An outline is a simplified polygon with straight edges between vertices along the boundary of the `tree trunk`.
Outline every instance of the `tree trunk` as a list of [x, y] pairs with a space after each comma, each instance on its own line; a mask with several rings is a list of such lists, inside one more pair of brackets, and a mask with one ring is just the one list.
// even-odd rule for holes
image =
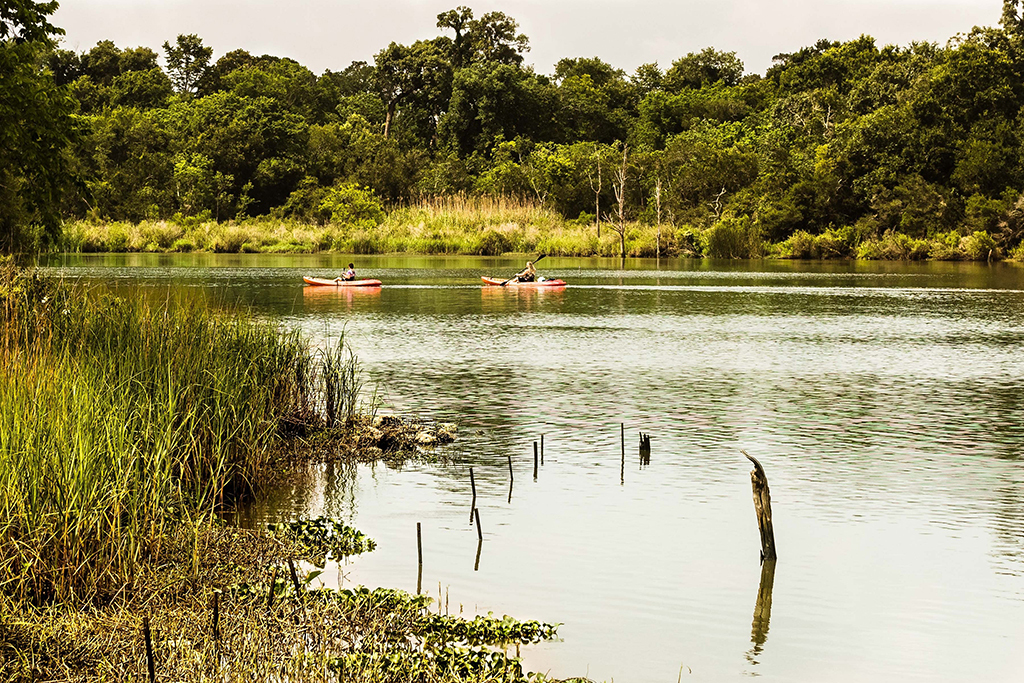
[[388, 102], [384, 127], [383, 137], [388, 140], [390, 127], [397, 104], [397, 100], [392, 100]]

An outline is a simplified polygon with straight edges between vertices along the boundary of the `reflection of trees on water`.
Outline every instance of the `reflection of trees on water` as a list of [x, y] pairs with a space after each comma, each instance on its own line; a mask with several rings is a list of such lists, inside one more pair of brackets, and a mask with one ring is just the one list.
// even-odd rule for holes
[[746, 655], [746, 659], [753, 665], [758, 665], [766, 642], [769, 630], [772, 604], [772, 595], [776, 564], [777, 560], [767, 560], [762, 563], [762, 568], [758, 592], [753, 615], [751, 638], [753, 645]]

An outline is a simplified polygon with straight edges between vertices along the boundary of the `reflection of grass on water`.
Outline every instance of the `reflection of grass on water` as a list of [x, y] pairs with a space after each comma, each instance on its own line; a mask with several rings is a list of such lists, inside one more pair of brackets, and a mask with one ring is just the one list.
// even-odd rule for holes
[[[221, 525], [214, 514], [224, 501], [244, 496], [279, 470], [282, 446], [290, 438], [328, 429], [341, 436], [356, 419], [357, 361], [343, 350], [313, 351], [299, 338], [239, 313], [214, 314], [195, 304], [98, 295], [20, 270], [7, 261], [0, 265], [0, 676], [6, 680], [89, 678], [143, 681], [146, 663], [139, 630], [143, 614], [152, 616], [161, 680], [237, 678], [316, 680], [342, 657], [362, 651], [368, 658], [366, 680], [410, 680], [387, 676], [390, 638], [425, 613], [423, 605], [389, 613], [387, 607], [368, 608], [377, 598], [309, 598], [297, 622], [298, 600], [225, 598], [219, 609], [219, 641], [214, 642], [209, 604], [215, 590], [243, 582], [269, 588], [289, 560], [305, 557], [296, 543]], [[445, 647], [460, 643], [455, 631]]]

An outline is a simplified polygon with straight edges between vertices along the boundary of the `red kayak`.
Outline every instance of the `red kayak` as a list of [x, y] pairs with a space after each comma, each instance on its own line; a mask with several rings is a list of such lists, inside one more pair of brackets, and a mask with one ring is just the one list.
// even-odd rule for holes
[[[529, 282], [524, 282], [508, 281], [505, 287], [564, 287], [568, 283], [559, 279], [548, 279], [546, 280], [540, 280]], [[482, 277], [484, 284], [491, 286], [502, 286], [509, 278], [502, 278]]]
[[303, 276], [303, 279], [306, 285], [321, 286], [352, 287], [378, 287], [382, 285], [382, 281], [375, 279], [349, 280], [339, 280], [315, 278]]

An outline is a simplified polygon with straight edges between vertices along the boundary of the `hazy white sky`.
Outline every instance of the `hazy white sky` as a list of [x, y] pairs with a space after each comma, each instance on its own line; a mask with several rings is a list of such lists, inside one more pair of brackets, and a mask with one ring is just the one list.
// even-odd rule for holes
[[163, 42], [181, 33], [196, 33], [213, 48], [215, 58], [235, 48], [293, 58], [317, 72], [342, 69], [354, 60], [372, 61], [372, 55], [391, 41], [406, 43], [438, 35], [435, 14], [465, 3], [478, 15], [498, 9], [516, 18], [533, 47], [526, 61], [547, 74], [561, 57], [596, 56], [630, 72], [642, 63], [657, 61], [664, 69], [677, 57], [710, 46], [739, 54], [749, 72], [763, 73], [776, 53], [793, 51], [822, 39], [847, 40], [866, 33], [875, 37], [879, 45], [923, 40], [941, 42], [976, 25], [997, 25], [1002, 4], [995, 0], [497, 0], [485, 2], [450, 0], [62, 0], [54, 22], [66, 30], [65, 47], [84, 51], [101, 39], [111, 39], [121, 47], [145, 45], [158, 51]]

